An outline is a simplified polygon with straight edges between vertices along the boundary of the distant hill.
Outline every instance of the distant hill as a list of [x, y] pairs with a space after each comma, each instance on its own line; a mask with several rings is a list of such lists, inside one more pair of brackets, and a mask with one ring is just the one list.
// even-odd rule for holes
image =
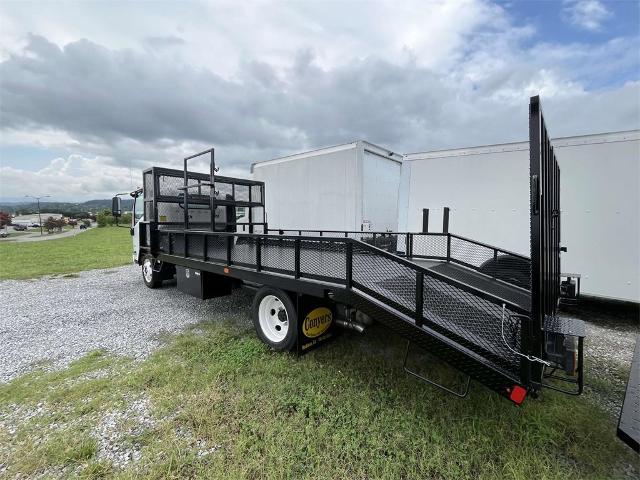
[[[40, 202], [40, 209], [42, 212], [66, 214], [81, 213], [96, 213], [105, 209], [111, 209], [111, 199], [97, 199], [80, 203], [64, 202]], [[0, 202], [0, 210], [12, 214], [20, 213], [22, 214], [37, 213], [37, 204], [34, 202], [14, 202], [6, 201]], [[122, 208], [125, 212], [131, 210], [133, 206], [133, 199], [122, 197]]]

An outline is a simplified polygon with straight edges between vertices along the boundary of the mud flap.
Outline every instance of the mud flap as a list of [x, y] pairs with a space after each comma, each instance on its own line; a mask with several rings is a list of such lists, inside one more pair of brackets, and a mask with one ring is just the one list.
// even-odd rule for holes
[[340, 330], [336, 327], [335, 322], [336, 315], [335, 304], [324, 299], [302, 295], [297, 295], [297, 310], [298, 314], [297, 341], [296, 351], [299, 356], [307, 353], [334, 338]]

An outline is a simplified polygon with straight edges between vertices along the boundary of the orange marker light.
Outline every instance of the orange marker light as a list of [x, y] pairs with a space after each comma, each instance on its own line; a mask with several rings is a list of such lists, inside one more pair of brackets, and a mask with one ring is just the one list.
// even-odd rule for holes
[[224, 267], [223, 270], [223, 271], [225, 274], [229, 274], [230, 273], [230, 269], [228, 267]]

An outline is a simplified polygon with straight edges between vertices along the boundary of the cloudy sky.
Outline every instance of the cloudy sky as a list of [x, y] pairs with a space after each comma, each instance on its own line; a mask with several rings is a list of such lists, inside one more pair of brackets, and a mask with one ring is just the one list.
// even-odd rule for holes
[[179, 166], [182, 156], [215, 145], [222, 175], [247, 175], [250, 163], [308, 149], [364, 139], [402, 153], [526, 140], [528, 96], [540, 93], [553, 137], [640, 128], [640, 13], [638, 0], [609, 2], [594, 0], [492, 2], [488, 0], [435, 1], [305, 2], [234, 1], [198, 2], [16, 2], [0, 1], [0, 198], [15, 198], [30, 194], [49, 194], [56, 200], [102, 199], [140, 184], [140, 170], [150, 165]]

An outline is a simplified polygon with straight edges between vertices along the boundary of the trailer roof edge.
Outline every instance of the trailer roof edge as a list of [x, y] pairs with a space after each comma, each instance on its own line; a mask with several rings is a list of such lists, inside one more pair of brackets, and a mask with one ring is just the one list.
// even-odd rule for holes
[[352, 142], [324, 147], [317, 149], [306, 151], [262, 161], [254, 162], [251, 165], [250, 172], [253, 173], [255, 168], [302, 159], [355, 148], [360, 144], [364, 145], [364, 150], [384, 157], [396, 162], [401, 163], [404, 158], [402, 154], [393, 151], [364, 140], [357, 140]]
[[[529, 145], [529, 141], [522, 141], [520, 142], [511, 142], [499, 144], [491, 144], [476, 146], [408, 153], [404, 155], [404, 160], [409, 161], [423, 160], [437, 158], [453, 157], [483, 154], [499, 153], [528, 150]], [[554, 148], [559, 148], [584, 145], [604, 143], [609, 143], [640, 140], [640, 129], [633, 129], [629, 130], [561, 137], [551, 139]]]

